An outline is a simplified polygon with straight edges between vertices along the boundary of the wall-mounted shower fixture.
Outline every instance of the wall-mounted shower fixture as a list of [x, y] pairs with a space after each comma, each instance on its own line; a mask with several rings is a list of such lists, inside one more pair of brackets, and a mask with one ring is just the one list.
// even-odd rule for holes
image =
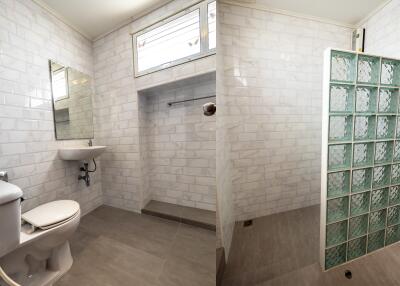
[[211, 116], [215, 114], [216, 110], [216, 104], [212, 102], [209, 102], [203, 105], [203, 111], [205, 116]]
[[89, 170], [89, 164], [88, 162], [84, 162], [84, 166], [82, 167], [80, 167], [80, 171], [85, 173], [83, 174], [85, 175], [80, 175], [78, 176], [78, 180], [84, 180], [87, 187], [91, 186], [90, 185], [91, 180], [90, 177], [90, 173], [95, 172], [97, 168], [97, 165], [95, 159], [93, 159], [94, 166], [95, 166], [94, 170]]

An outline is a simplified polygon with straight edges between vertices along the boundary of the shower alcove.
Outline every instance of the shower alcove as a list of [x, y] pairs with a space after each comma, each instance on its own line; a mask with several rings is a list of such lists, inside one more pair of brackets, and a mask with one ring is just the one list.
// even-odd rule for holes
[[145, 174], [144, 193], [142, 212], [148, 214], [179, 221], [213, 230], [215, 230], [216, 186], [216, 170], [215, 155], [216, 150], [215, 133], [216, 116], [204, 116], [202, 106], [208, 102], [215, 102], [215, 72], [213, 72], [145, 89], [139, 92], [139, 127], [142, 169], [142, 173]]

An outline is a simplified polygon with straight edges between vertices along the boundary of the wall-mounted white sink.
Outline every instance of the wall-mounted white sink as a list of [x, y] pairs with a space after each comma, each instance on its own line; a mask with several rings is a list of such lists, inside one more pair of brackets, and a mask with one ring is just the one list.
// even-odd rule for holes
[[57, 152], [59, 153], [59, 157], [64, 160], [73, 160], [77, 161], [84, 160], [90, 160], [98, 156], [105, 151], [106, 147], [107, 146], [84, 146], [80, 147], [63, 147]]

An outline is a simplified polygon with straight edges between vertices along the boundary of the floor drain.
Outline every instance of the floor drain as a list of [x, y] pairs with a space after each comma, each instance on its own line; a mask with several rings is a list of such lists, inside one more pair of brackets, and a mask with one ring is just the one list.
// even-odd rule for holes
[[352, 272], [350, 270], [346, 270], [345, 273], [345, 277], [349, 279], [353, 278], [352, 277]]
[[243, 226], [246, 227], [248, 227], [252, 225], [253, 223], [253, 221], [251, 220], [247, 220], [243, 222]]

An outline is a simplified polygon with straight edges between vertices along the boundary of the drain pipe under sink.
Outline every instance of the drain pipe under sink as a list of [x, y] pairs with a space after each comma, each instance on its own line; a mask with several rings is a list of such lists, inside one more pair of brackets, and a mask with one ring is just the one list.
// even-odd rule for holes
[[6, 285], [13, 286], [21, 286], [21, 285], [12, 280], [4, 271], [1, 267], [0, 265], [0, 278], [1, 278], [8, 284]]

